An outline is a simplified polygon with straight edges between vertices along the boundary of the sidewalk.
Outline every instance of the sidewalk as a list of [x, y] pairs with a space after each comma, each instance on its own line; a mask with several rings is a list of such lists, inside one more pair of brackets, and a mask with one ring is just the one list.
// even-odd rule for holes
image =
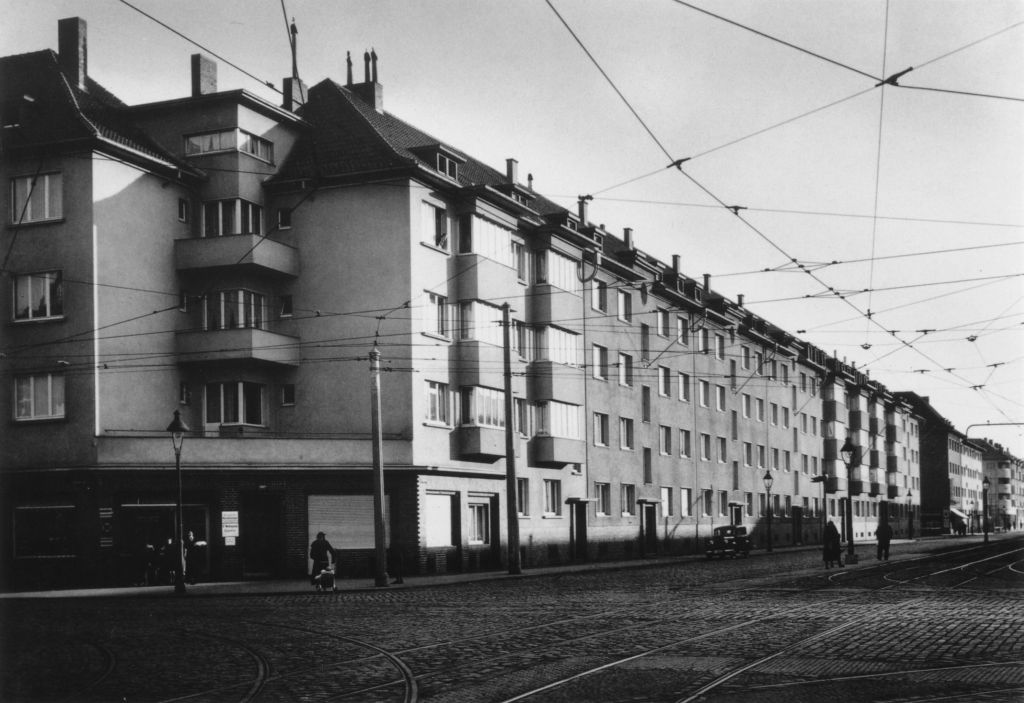
[[[372, 578], [348, 579], [344, 578], [336, 580], [336, 591], [342, 592], [381, 591], [515, 578], [526, 578], [545, 575], [643, 568], [695, 561], [705, 561], [706, 557], [702, 554], [660, 556], [614, 561], [589, 562], [555, 566], [524, 568], [521, 574], [511, 575], [504, 570], [430, 575], [417, 575], [405, 577], [402, 583], [391, 583], [386, 587], [376, 587]], [[186, 586], [187, 596], [280, 595], [316, 594], [306, 579], [203, 582]], [[107, 597], [176, 597], [172, 585], [91, 588], [0, 593], [0, 600]], [[783, 552], [820, 551], [820, 545], [778, 546], [770, 553], [762, 549], [752, 552], [751, 557], [760, 558]], [[876, 543], [872, 540], [854, 542], [859, 549], [870, 549], [872, 554]], [[892, 540], [893, 547], [918, 540]], [[866, 562], [866, 552], [861, 551], [861, 559]]]

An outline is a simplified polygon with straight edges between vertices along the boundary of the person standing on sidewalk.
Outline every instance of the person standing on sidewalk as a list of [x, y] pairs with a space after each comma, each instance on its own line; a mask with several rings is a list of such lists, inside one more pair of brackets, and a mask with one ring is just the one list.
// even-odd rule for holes
[[843, 567], [842, 558], [842, 551], [840, 534], [833, 521], [829, 520], [826, 526], [823, 537], [823, 558], [826, 568], [831, 568], [833, 562], [838, 562], [839, 567]]
[[[311, 585], [316, 585], [316, 577], [335, 560], [335, 552], [332, 546], [326, 539], [324, 532], [318, 532], [315, 540], [311, 543], [309, 555], [312, 560], [312, 567], [310, 575], [310, 581]], [[330, 561], [327, 559], [330, 554]]]
[[875, 534], [877, 541], [877, 560], [889, 559], [890, 542], [892, 534], [892, 530], [887, 521], [879, 524]]

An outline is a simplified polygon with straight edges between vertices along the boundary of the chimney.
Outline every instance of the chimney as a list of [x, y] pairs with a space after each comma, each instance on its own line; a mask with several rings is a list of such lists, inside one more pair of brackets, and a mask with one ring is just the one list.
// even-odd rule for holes
[[528, 173], [528, 186], [529, 190], [533, 191], [533, 177], [532, 173]]
[[76, 87], [84, 89], [87, 76], [87, 26], [85, 20], [77, 17], [71, 17], [58, 20], [58, 39], [59, 61], [60, 67], [70, 82]]
[[634, 249], [633, 236], [633, 232], [632, 228], [626, 227], [623, 232], [624, 242], [627, 249], [630, 250]]
[[364, 83], [350, 86], [351, 91], [378, 112], [383, 112], [382, 87], [378, 81], [377, 62], [377, 56], [375, 52], [364, 52], [364, 73], [365, 79]]
[[744, 305], [744, 294], [738, 294], [737, 297], [737, 304], [741, 309]]
[[197, 53], [191, 56], [191, 71], [192, 97], [197, 97], [208, 94], [212, 94], [217, 92], [217, 63], [210, 58]]
[[283, 79], [283, 100], [282, 107], [286, 110], [294, 112], [300, 107], [305, 104], [308, 94], [307, 87], [301, 79], [293, 77]]
[[350, 88], [353, 86], [353, 66], [350, 51], [346, 51], [346, 69], [347, 79], [346, 86]]
[[518, 164], [517, 160], [513, 158], [508, 158], [506, 161], [506, 174], [509, 181], [514, 184], [518, 182], [518, 172], [517, 168]]
[[672, 256], [672, 270], [674, 274], [678, 275], [680, 272], [680, 267], [681, 259], [680, 255], [676, 254]]
[[580, 227], [587, 227], [589, 222], [588, 215], [588, 203], [590, 196], [582, 195], [578, 197], [578, 215], [580, 222]]
[[705, 292], [710, 292], [710, 281], [711, 275], [704, 273], [703, 276], [704, 283], [703, 286]]

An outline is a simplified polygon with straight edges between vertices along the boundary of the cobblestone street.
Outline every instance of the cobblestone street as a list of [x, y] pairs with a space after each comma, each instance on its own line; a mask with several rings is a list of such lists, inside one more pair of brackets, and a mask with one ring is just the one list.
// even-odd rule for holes
[[983, 548], [977, 541], [940, 541], [898, 545], [889, 563], [866, 558], [853, 568], [824, 570], [816, 550], [784, 550], [733, 561], [680, 560], [639, 567], [510, 577], [497, 575], [471, 582], [354, 590], [329, 595], [248, 585], [236, 595], [206, 594], [200, 586], [178, 599], [162, 589], [118, 596], [3, 599], [3, 701], [246, 701], [250, 700], [453, 701], [775, 701], [1020, 700], [1024, 692], [1024, 643], [1019, 636], [1024, 619], [1024, 543], [1004, 538]]

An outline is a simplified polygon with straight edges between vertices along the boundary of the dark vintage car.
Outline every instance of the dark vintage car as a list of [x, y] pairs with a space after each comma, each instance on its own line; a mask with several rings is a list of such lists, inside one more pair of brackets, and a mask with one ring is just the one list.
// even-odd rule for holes
[[749, 556], [750, 550], [750, 543], [746, 527], [729, 525], [714, 528], [713, 535], [706, 539], [706, 555], [708, 559], [717, 556], [723, 558], [741, 556]]

